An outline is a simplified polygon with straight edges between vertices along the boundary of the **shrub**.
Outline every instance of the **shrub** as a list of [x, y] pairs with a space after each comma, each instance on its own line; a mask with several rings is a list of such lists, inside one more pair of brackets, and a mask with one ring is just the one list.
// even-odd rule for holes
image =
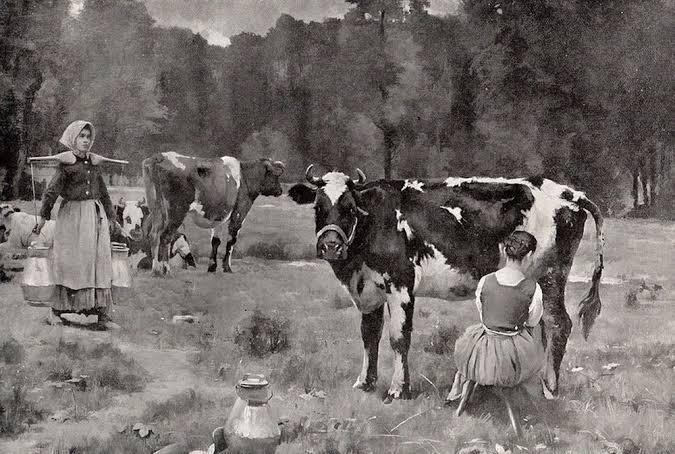
[[244, 349], [249, 355], [257, 357], [263, 357], [269, 354], [279, 352], [289, 347], [290, 325], [290, 321], [284, 317], [275, 312], [271, 316], [263, 313], [259, 310], [254, 310], [250, 316], [246, 317], [239, 322], [235, 328], [234, 343]]
[[287, 260], [290, 258], [283, 242], [269, 243], [259, 242], [261, 243], [255, 243], [249, 246], [244, 253], [245, 256], [249, 256], [266, 259]]
[[162, 402], [150, 402], [143, 416], [143, 420], [152, 421], [169, 421], [175, 419], [176, 416], [186, 414], [195, 411], [199, 411], [214, 406], [214, 403], [207, 400], [201, 395], [196, 393], [192, 388], [188, 390], [173, 396], [167, 400]]
[[454, 352], [454, 348], [455, 342], [460, 335], [460, 331], [455, 325], [447, 326], [436, 325], [431, 335], [427, 338], [423, 348], [425, 352], [441, 355], [445, 355]]
[[17, 342], [14, 338], [10, 337], [1, 341], [0, 342], [0, 361], [1, 361], [7, 364], [18, 364], [23, 360], [25, 353], [23, 346]]
[[21, 367], [17, 372], [16, 367], [0, 369], [0, 435], [3, 436], [19, 434], [25, 430], [25, 425], [35, 423], [43, 418], [44, 414], [42, 410], [37, 407], [35, 403], [28, 399], [27, 394], [29, 383], [28, 374]]

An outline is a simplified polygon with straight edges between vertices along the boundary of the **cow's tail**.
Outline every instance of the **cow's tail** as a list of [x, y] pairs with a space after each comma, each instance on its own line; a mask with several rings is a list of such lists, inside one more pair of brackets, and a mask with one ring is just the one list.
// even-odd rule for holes
[[578, 318], [581, 320], [583, 336], [586, 340], [595, 321], [601, 310], [601, 302], [599, 293], [599, 289], [604, 263], [603, 253], [604, 247], [603, 218], [599, 208], [583, 194], [576, 203], [579, 207], [584, 209], [590, 213], [594, 218], [596, 231], [595, 262], [591, 284], [591, 288], [586, 296], [579, 304]]

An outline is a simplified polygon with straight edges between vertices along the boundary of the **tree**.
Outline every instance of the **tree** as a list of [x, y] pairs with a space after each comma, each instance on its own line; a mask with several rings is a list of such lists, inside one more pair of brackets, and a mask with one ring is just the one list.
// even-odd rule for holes
[[57, 47], [60, 40], [60, 27], [66, 12], [66, 2], [54, 0], [8, 0], [0, 3], [0, 56], [0, 99], [0, 141], [4, 148], [0, 162], [7, 170], [1, 191], [2, 198], [10, 198], [18, 195], [18, 189], [26, 159], [30, 154], [35, 118], [33, 107], [36, 96], [42, 86], [47, 68], [57, 60]]
[[[393, 164], [397, 142], [397, 128], [388, 120], [385, 109], [391, 86], [395, 84], [398, 70], [395, 63], [387, 56], [387, 25], [400, 20], [403, 16], [403, 6], [401, 0], [345, 0], [349, 3], [356, 5], [356, 11], [360, 17], [360, 22], [356, 22], [356, 26], [362, 25], [366, 27], [372, 26], [373, 22], [377, 21], [378, 27], [377, 40], [372, 37], [367, 39], [366, 45], [374, 47], [377, 51], [376, 67], [371, 73], [380, 96], [380, 105], [379, 112], [372, 120], [382, 132], [383, 136], [384, 155], [383, 160], [384, 174], [387, 179], [392, 178]], [[374, 17], [374, 21], [368, 20], [366, 14]]]

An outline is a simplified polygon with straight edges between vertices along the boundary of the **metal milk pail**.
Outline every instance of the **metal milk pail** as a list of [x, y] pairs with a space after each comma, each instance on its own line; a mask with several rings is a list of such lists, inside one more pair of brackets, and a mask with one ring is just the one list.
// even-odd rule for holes
[[131, 294], [131, 278], [130, 269], [128, 261], [128, 255], [129, 249], [124, 244], [111, 242], [112, 258], [112, 293], [113, 301], [118, 302], [127, 300]]
[[[22, 276], [22, 288], [24, 299], [29, 303], [47, 303], [51, 301], [55, 292], [55, 288], [52, 271], [52, 267], [51, 248], [44, 246], [29, 246]], [[32, 304], [35, 305], [45, 305], [43, 304]]]
[[273, 417], [268, 403], [272, 396], [269, 387], [269, 383], [263, 375], [253, 374], [246, 374], [236, 385], [237, 398], [224, 427], [224, 432], [227, 443], [227, 452], [234, 454], [273, 454], [280, 442], [281, 433], [277, 422]]

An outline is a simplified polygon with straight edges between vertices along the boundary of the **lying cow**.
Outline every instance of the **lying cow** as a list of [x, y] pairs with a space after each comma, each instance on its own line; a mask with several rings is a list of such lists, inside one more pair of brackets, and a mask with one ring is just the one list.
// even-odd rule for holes
[[383, 323], [383, 309], [386, 302], [390, 318], [390, 344], [395, 353], [393, 375], [386, 400], [409, 397], [410, 388], [408, 354], [411, 337], [415, 296], [428, 296], [446, 299], [466, 299], [474, 290], [480, 277], [498, 269], [500, 258], [499, 245], [513, 230], [524, 230], [535, 236], [538, 245], [529, 273], [542, 286], [547, 362], [543, 378], [549, 391], [557, 392], [560, 367], [572, 325], [565, 308], [564, 291], [572, 261], [582, 238], [587, 210], [595, 219], [597, 247], [595, 268], [589, 293], [578, 307], [585, 339], [600, 311], [599, 286], [603, 264], [602, 217], [596, 205], [580, 192], [546, 179], [449, 178], [439, 184], [419, 180], [366, 182], [361, 170], [356, 182], [342, 173], [332, 172], [320, 177], [310, 176], [311, 166], [305, 172], [311, 187], [297, 184], [288, 192], [292, 199], [300, 204], [314, 202], [318, 257], [328, 261], [336, 276], [347, 289], [362, 314], [361, 330], [364, 346], [363, 368], [353, 387], [373, 391], [378, 377], [378, 349]]
[[0, 231], [4, 226], [4, 241], [0, 241], [7, 243], [5, 247], [16, 249], [26, 249], [34, 242], [44, 246], [51, 247], [53, 243], [55, 220], [46, 221], [44, 226], [38, 235], [33, 232], [37, 222], [41, 220], [41, 217], [21, 211], [20, 209], [8, 204], [0, 205]]
[[[117, 220], [122, 227], [123, 233], [127, 238], [127, 240], [121, 239], [129, 248], [129, 256], [142, 252], [145, 255], [137, 262], [137, 267], [141, 269], [148, 269], [152, 268], [152, 252], [150, 240], [144, 233], [143, 227], [148, 221], [149, 209], [144, 199], [139, 201], [126, 201], [121, 197], [119, 201], [114, 207], [117, 215]], [[196, 264], [190, 248], [189, 243], [185, 234], [177, 232], [173, 237], [169, 245], [169, 251], [170, 265], [181, 268], [196, 267]]]
[[223, 229], [227, 224], [230, 239], [226, 244], [225, 255], [222, 262], [223, 271], [232, 272], [230, 262], [232, 250], [236, 242], [238, 233], [246, 216], [258, 195], [277, 196], [283, 194], [279, 179], [285, 168], [283, 163], [265, 158], [252, 161], [240, 161], [232, 157], [204, 158], [181, 155], [172, 151], [154, 155], [144, 160], [142, 166], [151, 219], [149, 226], [154, 258], [153, 269], [156, 275], [169, 272], [168, 257], [168, 246], [171, 238], [189, 213], [194, 223], [199, 227], [211, 229], [211, 242], [212, 248], [208, 272], [214, 272], [217, 268], [217, 254]]

